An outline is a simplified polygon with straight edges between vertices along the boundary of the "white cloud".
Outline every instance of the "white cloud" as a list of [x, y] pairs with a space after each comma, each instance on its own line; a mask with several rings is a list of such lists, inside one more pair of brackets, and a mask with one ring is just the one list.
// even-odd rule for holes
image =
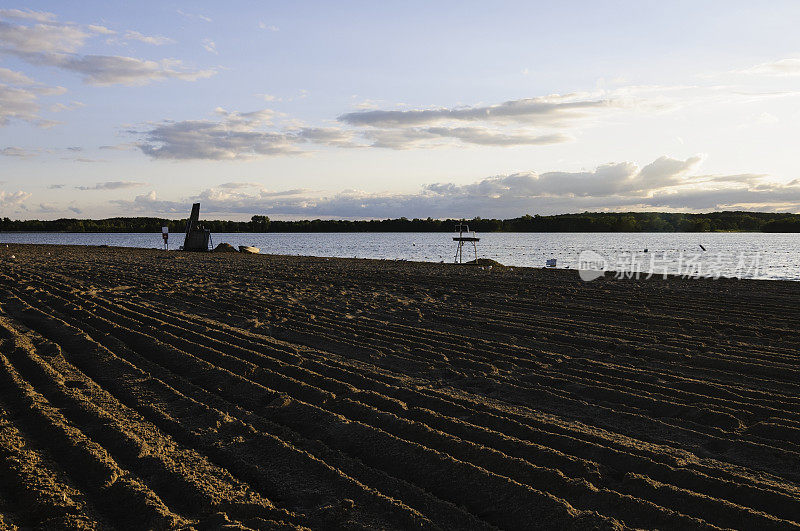
[[[192, 120], [180, 122], [165, 122], [144, 132], [146, 138], [138, 144], [144, 153], [155, 158], [188, 159], [240, 159], [279, 154], [303, 154], [303, 143], [342, 148], [426, 149], [482, 146], [496, 148], [520, 146], [548, 146], [572, 141], [582, 128], [595, 125], [602, 119], [608, 122], [625, 116], [670, 112], [682, 107], [693, 106], [697, 108], [717, 103], [744, 103], [796, 93], [767, 94], [742, 91], [733, 86], [631, 86], [611, 90], [525, 98], [492, 104], [410, 109], [377, 109], [359, 110], [339, 115], [337, 127], [314, 127], [283, 119], [284, 129], [266, 128], [267, 121], [237, 124], [231, 114], [220, 121]], [[268, 101], [277, 99], [267, 94], [256, 94]], [[301, 98], [308, 92], [300, 90]]]
[[62, 157], [62, 160], [70, 160], [74, 162], [89, 163], [109, 162], [107, 161], [109, 160], [101, 159], [94, 159], [82, 157], [78, 158]]
[[763, 63], [741, 70], [736, 70], [731, 73], [755, 76], [788, 77], [800, 76], [800, 58], [786, 58], [770, 62]]
[[72, 24], [45, 23], [28, 26], [20, 24], [11, 23], [0, 20], [0, 48], [7, 52], [12, 52], [20, 54], [33, 53], [72, 53], [78, 50], [90, 36], [90, 32]]
[[134, 40], [155, 46], [159, 46], [174, 43], [175, 41], [170, 38], [162, 36], [149, 36], [136, 31], [129, 30], [125, 32], [124, 39], [129, 40]]
[[553, 134], [537, 135], [526, 131], [500, 132], [495, 129], [486, 127], [430, 127], [426, 128], [376, 129], [363, 131], [363, 135], [371, 141], [371, 146], [394, 149], [400, 149], [442, 147], [464, 144], [491, 146], [543, 145], [561, 143], [573, 140], [569, 136], [561, 134]]
[[126, 143], [121, 143], [113, 145], [105, 145], [99, 146], [100, 151], [101, 150], [126, 151], [130, 151], [139, 149], [138, 144], [133, 142], [124, 142]]
[[258, 23], [258, 27], [261, 29], [267, 30], [273, 32], [277, 32], [280, 30], [277, 26], [264, 23], [265, 22], [261, 21]]
[[30, 85], [35, 84], [35, 81], [21, 72], [15, 71], [5, 68], [0, 67], [0, 82], [15, 85]]
[[207, 51], [216, 55], [218, 55], [218, 51], [217, 51], [215, 42], [212, 40], [208, 38], [207, 38], [202, 41], [202, 47]]
[[223, 117], [224, 121], [232, 126], [244, 128], [266, 125], [271, 125], [275, 112], [269, 109], [262, 109], [250, 112], [228, 111], [220, 107], [214, 109], [215, 114]]
[[49, 12], [43, 12], [33, 11], [29, 9], [19, 10], [21, 9], [0, 9], [0, 18], [8, 18], [15, 19], [32, 20], [38, 22], [49, 22], [56, 19], [56, 15]]
[[245, 159], [263, 156], [295, 153], [299, 151], [288, 136], [279, 132], [264, 131], [263, 127], [270, 124], [272, 112], [268, 110], [257, 111], [250, 113], [227, 112], [223, 109], [217, 109], [216, 113], [222, 116], [221, 121], [200, 120], [175, 122], [165, 122], [145, 132], [145, 140], [139, 144], [141, 151], [150, 157], [162, 159], [197, 159], [218, 160]]
[[234, 189], [253, 188], [257, 188], [261, 186], [259, 183], [249, 182], [228, 182], [219, 185], [220, 188], [227, 189]]
[[185, 18], [193, 20], [200, 20], [206, 22], [212, 22], [213, 20], [209, 17], [205, 15], [201, 14], [191, 13], [185, 12], [177, 8], [176, 13], [177, 13]]
[[98, 25], [86, 25], [87, 29], [94, 33], [102, 35], [115, 35], [117, 32], [106, 27]]
[[572, 137], [559, 133], [538, 134], [526, 129], [505, 129], [499, 130], [484, 126], [471, 126], [449, 127], [445, 126], [409, 127], [394, 129], [326, 127], [311, 127], [297, 124], [278, 129], [270, 126], [277, 113], [267, 109], [247, 113], [231, 112], [219, 108], [214, 111], [220, 120], [189, 120], [178, 122], [166, 121], [140, 133], [145, 135], [138, 145], [142, 152], [153, 158], [174, 159], [201, 159], [220, 160], [245, 159], [271, 155], [285, 155], [306, 153], [301, 144], [311, 144], [342, 148], [361, 148], [370, 147], [396, 149], [446, 147], [472, 145], [501, 147], [546, 145], [570, 141]]
[[[174, 79], [193, 81], [213, 75], [217, 72], [212, 69], [201, 70], [188, 67], [177, 59], [150, 60], [114, 55], [82, 55], [77, 53], [92, 36], [114, 34], [113, 30], [98, 25], [80, 26], [75, 24], [58, 22], [51, 18], [45, 23], [32, 24], [28, 20], [16, 24], [0, 19], [0, 54], [11, 54], [31, 64], [50, 66], [80, 74], [87, 83], [97, 85], [142, 85], [161, 80]], [[127, 39], [134, 39], [151, 44], [164, 44], [171, 41], [167, 38], [147, 36], [134, 31], [129, 31], [123, 37]]]
[[374, 102], [368, 101], [361, 105], [362, 110], [342, 114], [336, 119], [341, 123], [359, 129], [360, 134], [374, 147], [397, 149], [444, 147], [475, 145], [500, 147], [505, 146], [529, 146], [562, 143], [573, 139], [562, 131], [586, 123], [603, 113], [616, 112], [631, 105], [633, 98], [621, 98], [614, 95], [577, 93], [528, 98], [487, 105], [393, 110], [376, 109]]
[[81, 74], [85, 82], [89, 84], [103, 86], [118, 84], [131, 86], [144, 85], [156, 81], [168, 79], [177, 79], [187, 81], [193, 81], [204, 78], [210, 77], [215, 74], [216, 70], [194, 70], [184, 67], [181, 61], [173, 59], [166, 59], [158, 61], [153, 61], [121, 56], [56, 54], [38, 54], [27, 56], [27, 60], [32, 63], [52, 66]]
[[338, 117], [339, 121], [353, 126], [396, 127], [418, 126], [446, 122], [471, 122], [522, 123], [535, 126], [560, 126], [569, 121], [586, 116], [591, 111], [617, 106], [617, 101], [577, 94], [563, 95], [557, 95], [508, 101], [500, 104], [484, 106], [403, 110], [372, 110], [347, 113]]
[[146, 141], [140, 145], [142, 152], [154, 158], [167, 159], [197, 159], [220, 160], [245, 159], [268, 155], [290, 154], [299, 152], [285, 135], [279, 133], [250, 131], [234, 131], [226, 124], [203, 121], [183, 121], [159, 126], [147, 132]]
[[83, 102], [73, 101], [67, 104], [63, 103], [57, 103], [50, 106], [49, 109], [52, 112], [59, 112], [72, 110], [86, 106]]
[[31, 194], [23, 191], [9, 192], [0, 189], [0, 208], [19, 206], [32, 196]]
[[276, 113], [268, 108], [250, 112], [227, 111], [218, 107], [215, 112], [220, 118], [216, 120], [192, 120], [176, 122], [165, 121], [143, 132], [144, 138], [137, 146], [144, 154], [157, 159], [169, 159], [242, 160], [268, 156], [297, 154], [304, 153], [299, 145], [308, 143], [341, 147], [354, 147], [352, 133], [336, 128], [322, 128], [300, 127], [287, 130], [271, 130], [272, 120]]
[[76, 189], [85, 191], [92, 190], [113, 190], [134, 188], [146, 185], [148, 183], [129, 181], [110, 181], [106, 182], [100, 182], [90, 186], [75, 186]]
[[294, 132], [295, 138], [299, 141], [306, 141], [312, 143], [337, 147], [358, 147], [358, 145], [354, 140], [354, 133], [350, 131], [329, 127], [302, 127]]
[[355, 108], [361, 110], [375, 110], [381, 108], [376, 101], [366, 99], [354, 105]]
[[12, 157], [25, 158], [30, 158], [36, 156], [39, 152], [36, 150], [30, 150], [15, 146], [10, 146], [0, 150], [0, 155]]
[[635, 186], [633, 191], [643, 191], [681, 184], [687, 174], [699, 166], [705, 158], [701, 155], [697, 155], [684, 160], [679, 160], [664, 156], [659, 158], [642, 168], [638, 174]]
[[28, 86], [28, 81], [24, 80], [25, 86], [11, 86], [0, 82], [0, 126], [4, 126], [14, 121], [20, 121], [46, 128], [57, 124], [53, 121], [39, 116], [40, 108], [39, 97], [63, 93], [64, 89], [57, 87], [45, 87], [40, 85]]
[[698, 108], [716, 104], [740, 104], [783, 97], [800, 95], [800, 92], [755, 92], [731, 85], [691, 86], [687, 85], [661, 86], [630, 85], [608, 90], [518, 99], [495, 104], [408, 109], [380, 109], [368, 100], [358, 110], [340, 115], [337, 120], [342, 124], [353, 128], [374, 147], [402, 149], [462, 146], [468, 145], [499, 146], [543, 145], [560, 143], [572, 140], [570, 132], [596, 124], [601, 120], [608, 122], [626, 115], [666, 113], [691, 106]]
[[37, 95], [34, 91], [0, 84], [0, 126], [6, 125], [13, 120], [18, 120], [32, 123], [36, 123], [41, 119], [38, 115], [40, 107], [37, 101]]

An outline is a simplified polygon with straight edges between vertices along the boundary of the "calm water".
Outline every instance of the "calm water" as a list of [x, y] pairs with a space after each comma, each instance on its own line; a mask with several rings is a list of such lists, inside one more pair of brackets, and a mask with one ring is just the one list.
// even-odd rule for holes
[[[800, 234], [728, 233], [481, 233], [478, 245], [478, 257], [494, 259], [505, 265], [543, 267], [547, 259], [555, 258], [559, 268], [577, 268], [582, 251], [593, 250], [606, 260], [607, 269], [661, 273], [666, 269], [669, 273], [734, 276], [752, 278], [800, 280]], [[213, 244], [227, 242], [235, 246], [248, 245], [259, 247], [263, 253], [277, 254], [412, 260], [434, 262], [453, 262], [455, 246], [450, 233], [305, 233], [297, 234], [275, 233], [260, 234], [242, 233], [228, 234], [212, 234]], [[35, 233], [0, 233], [0, 243], [29, 243], [121, 246], [151, 248], [161, 246], [161, 234]], [[172, 234], [171, 248], [176, 249], [182, 242], [182, 234]]]

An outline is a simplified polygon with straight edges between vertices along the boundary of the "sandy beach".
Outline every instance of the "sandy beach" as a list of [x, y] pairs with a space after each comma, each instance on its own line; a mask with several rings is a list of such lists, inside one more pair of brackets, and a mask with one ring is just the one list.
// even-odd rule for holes
[[800, 528], [800, 282], [656, 279], [581, 281], [575, 271], [346, 259], [208, 253], [198, 254], [122, 248], [15, 245], [0, 249], [0, 528], [244, 528], [545, 529], [706, 528], [781, 529]]

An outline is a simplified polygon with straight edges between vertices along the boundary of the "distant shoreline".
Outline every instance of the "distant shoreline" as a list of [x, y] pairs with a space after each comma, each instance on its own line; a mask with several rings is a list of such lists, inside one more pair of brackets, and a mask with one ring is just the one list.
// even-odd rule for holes
[[[218, 234], [422, 234], [433, 233], [446, 234], [453, 231], [440, 231], [269, 231], [265, 232], [245, 231], [225, 231], [211, 232]], [[636, 234], [693, 234], [697, 231], [571, 231], [565, 230], [563, 231], [485, 231], [488, 232], [502, 234], [556, 234], [560, 233], [567, 234], [606, 234], [613, 233]], [[48, 234], [150, 234], [159, 235], [162, 231], [66, 231], [44, 230], [0, 230], [0, 234], [37, 234], [41, 233]], [[718, 230], [714, 231], [704, 231], [708, 233], [739, 233], [772, 234], [777, 232], [767, 232], [756, 230]], [[170, 235], [183, 234], [185, 231], [171, 231]], [[794, 231], [782, 231], [779, 233], [794, 233]]]
[[[529, 215], [507, 219], [491, 219], [477, 217], [464, 221], [472, 232], [596, 232], [601, 233], [620, 232], [629, 233], [722, 232], [800, 232], [800, 214], [736, 211], [703, 213], [625, 212], [591, 212], [545, 216]], [[201, 220], [201, 224], [215, 233], [334, 233], [453, 232], [462, 219], [404, 218], [373, 220], [298, 220], [294, 221], [270, 220], [268, 216], [254, 214], [250, 221]], [[184, 232], [186, 221], [151, 217], [118, 217], [97, 220], [68, 218], [53, 220], [22, 220], [0, 219], [0, 232], [124, 233], [160, 233], [164, 225], [173, 233]]]

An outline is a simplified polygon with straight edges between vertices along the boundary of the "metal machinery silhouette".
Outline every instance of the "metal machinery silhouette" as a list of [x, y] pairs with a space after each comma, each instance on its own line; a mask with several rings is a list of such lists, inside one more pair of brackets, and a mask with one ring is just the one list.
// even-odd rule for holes
[[[468, 225], [462, 222], [455, 226], [455, 230], [460, 235], [452, 239], [457, 242], [457, 247], [454, 262], [457, 263], [463, 263], [463, 252], [464, 244], [472, 243], [476, 263], [477, 261], [477, 243], [481, 238], [476, 237], [474, 231], [472, 231], [472, 236], [469, 236], [470, 230]], [[464, 236], [466, 232], [467, 236]]]

